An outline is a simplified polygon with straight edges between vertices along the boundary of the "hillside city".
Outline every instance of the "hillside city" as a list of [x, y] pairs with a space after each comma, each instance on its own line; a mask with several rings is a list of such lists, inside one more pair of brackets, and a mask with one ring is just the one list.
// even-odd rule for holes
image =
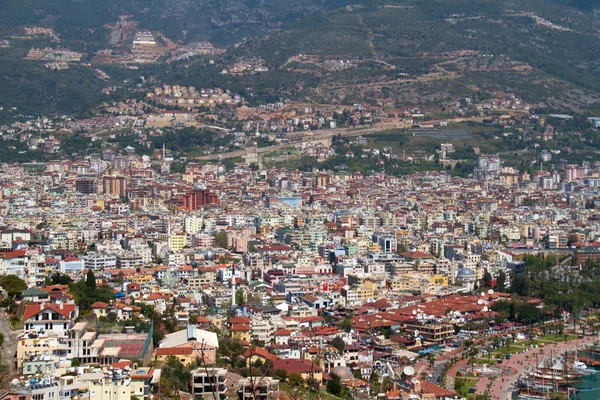
[[0, 17], [0, 400], [595, 400], [600, 390], [600, 67], [600, 10], [593, 0], [376, 0], [239, 1], [235, 0], [103, 0], [5, 1]]
[[[168, 172], [174, 157], [164, 150], [140, 157], [129, 148], [121, 153], [106, 151], [90, 157], [37, 164], [5, 164], [0, 175], [3, 225], [1, 233], [0, 272], [9, 317], [3, 325], [5, 362], [15, 374], [13, 390], [33, 398], [152, 398], [156, 393], [203, 398], [285, 398], [322, 388], [359, 398], [371, 398], [375, 391], [386, 398], [455, 398], [463, 390], [456, 370], [461, 358], [493, 353], [489, 340], [480, 348], [472, 342], [484, 336], [507, 334], [515, 339], [535, 334], [527, 325], [552, 317], [561, 332], [569, 319], [567, 309], [554, 317], [541, 298], [528, 296], [522, 276], [524, 269], [544, 254], [558, 261], [556, 273], [567, 275], [600, 257], [599, 227], [595, 201], [600, 173], [596, 165], [566, 165], [563, 173], [539, 171], [531, 174], [505, 170], [499, 156], [479, 156], [474, 178], [455, 177], [446, 171], [415, 173], [404, 177], [323, 170], [303, 171], [280, 168], [255, 168], [244, 162], [229, 168], [218, 162], [187, 163], [182, 173]], [[517, 317], [503, 313], [507, 304], [523, 308]], [[500, 381], [490, 381], [487, 393]]]

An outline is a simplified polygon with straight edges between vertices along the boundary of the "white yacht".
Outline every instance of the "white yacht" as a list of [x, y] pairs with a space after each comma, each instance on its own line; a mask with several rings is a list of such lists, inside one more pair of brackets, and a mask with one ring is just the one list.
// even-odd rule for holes
[[595, 373], [595, 370], [588, 368], [588, 366], [582, 362], [576, 359], [575, 359], [573, 363], [571, 365], [572, 370], [575, 372], [585, 375], [589, 375]]

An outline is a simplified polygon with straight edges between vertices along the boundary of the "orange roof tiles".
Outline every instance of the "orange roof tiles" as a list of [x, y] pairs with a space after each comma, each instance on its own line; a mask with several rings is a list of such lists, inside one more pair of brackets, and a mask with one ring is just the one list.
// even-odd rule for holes
[[246, 317], [241, 317], [235, 317], [231, 319], [230, 323], [233, 324], [249, 324], [251, 321], [251, 319]]
[[247, 358], [256, 355], [269, 360], [274, 361], [279, 359], [281, 358], [277, 356], [270, 353], [265, 349], [261, 347], [253, 347], [255, 348], [250, 348], [244, 353], [244, 357]]
[[246, 332], [251, 330], [250, 326], [245, 324], [236, 324], [231, 327], [231, 331]]
[[72, 319], [76, 310], [77, 306], [74, 304], [62, 304], [62, 309], [60, 305], [55, 303], [47, 305], [43, 304], [33, 303], [27, 305], [25, 309], [23, 317], [23, 322], [31, 318], [41, 312], [45, 310], [51, 310], [63, 316], [68, 319]]
[[180, 355], [188, 355], [193, 353], [194, 349], [190, 346], [188, 347], [181, 347], [161, 348], [157, 348], [156, 351], [156, 355], [159, 356]]
[[108, 307], [108, 304], [103, 302], [97, 302], [91, 305], [92, 310], [93, 309], [104, 309]]

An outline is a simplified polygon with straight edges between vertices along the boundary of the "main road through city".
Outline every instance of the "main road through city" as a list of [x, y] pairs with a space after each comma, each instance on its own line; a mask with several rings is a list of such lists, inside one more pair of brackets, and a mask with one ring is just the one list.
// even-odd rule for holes
[[305, 136], [301, 142], [291, 142], [286, 144], [274, 145], [265, 147], [253, 148], [255, 147], [226, 152], [213, 154], [196, 157], [189, 157], [200, 160], [212, 160], [239, 157], [249, 154], [263, 154], [292, 147], [301, 143], [305, 144], [317, 142], [334, 136], [349, 137], [364, 135], [393, 128], [393, 126], [386, 127], [380, 126], [379, 127], [342, 129], [343, 128], [303, 132]]
[[[239, 157], [242, 157], [248, 154], [263, 154], [270, 153], [274, 151], [292, 147], [301, 143], [305, 144], [317, 142], [334, 136], [349, 137], [354, 137], [392, 129], [403, 129], [410, 128], [410, 125], [406, 125], [400, 121], [396, 121], [377, 125], [377, 126], [362, 128], [346, 128], [328, 129], [313, 131], [301, 132], [304, 136], [302, 141], [257, 148], [245, 148], [238, 150], [195, 157], [189, 157], [189, 159], [204, 160], [214, 160]], [[483, 118], [479, 117], [470, 117], [466, 118], [455, 118], [447, 121], [450, 123], [459, 123], [471, 121], [474, 122], [482, 122]]]

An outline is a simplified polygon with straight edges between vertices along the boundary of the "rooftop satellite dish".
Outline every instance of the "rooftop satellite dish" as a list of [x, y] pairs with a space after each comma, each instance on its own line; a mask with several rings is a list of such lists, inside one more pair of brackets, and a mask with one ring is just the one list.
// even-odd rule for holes
[[410, 366], [406, 366], [405, 368], [404, 366], [403, 373], [407, 376], [413, 376], [415, 372], [414, 367]]
[[19, 380], [15, 378], [15, 379], [12, 380], [11, 383], [13, 386], [17, 386], [19, 384]]
[[419, 330], [415, 330], [414, 333], [415, 336], [419, 336], [420, 332]]
[[417, 314], [417, 310], [415, 309], [413, 309], [412, 314], [415, 315]]
[[481, 292], [480, 295], [482, 297], [486, 296], [485, 295], [485, 292]]
[[487, 306], [484, 306], [482, 310], [484, 312], [488, 312], [489, 310]]
[[484, 302], [482, 299], [478, 299], [477, 304], [482, 305]]
[[488, 292], [489, 295], [491, 295], [495, 292], [494, 291], [493, 289], [489, 289]]

